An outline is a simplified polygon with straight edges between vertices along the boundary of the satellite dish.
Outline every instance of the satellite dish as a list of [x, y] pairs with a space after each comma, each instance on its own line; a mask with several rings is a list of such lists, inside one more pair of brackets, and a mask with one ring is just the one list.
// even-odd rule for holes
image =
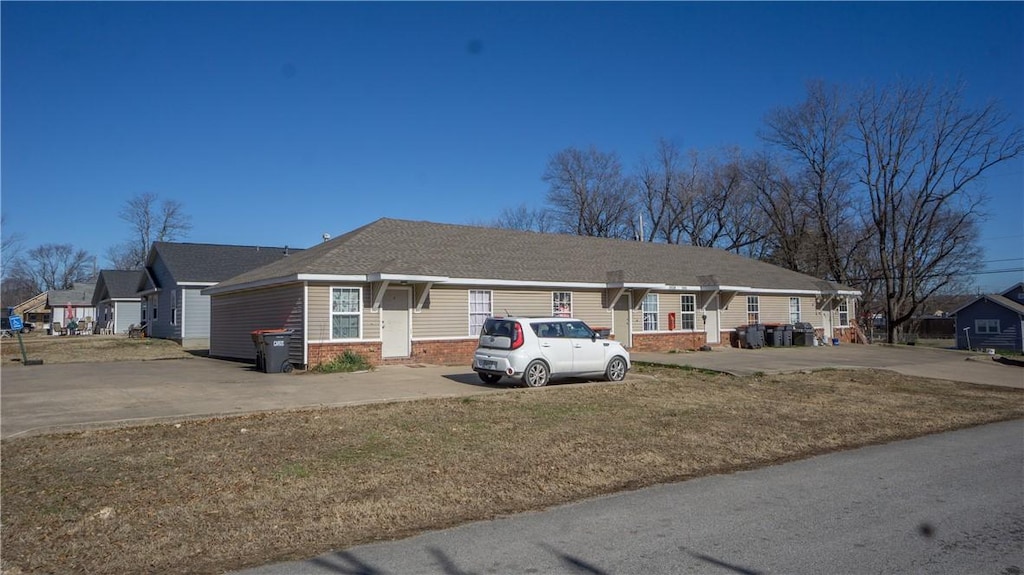
[[328, 241], [331, 237], [329, 233], [324, 233], [322, 236], [322, 238], [324, 242]]

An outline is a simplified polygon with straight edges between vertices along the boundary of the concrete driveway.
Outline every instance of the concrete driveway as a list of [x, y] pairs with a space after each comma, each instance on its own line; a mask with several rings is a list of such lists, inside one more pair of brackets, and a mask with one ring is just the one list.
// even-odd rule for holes
[[[507, 390], [505, 385], [484, 385], [466, 366], [386, 366], [369, 373], [343, 374], [263, 374], [248, 364], [202, 358], [175, 360], [56, 364], [37, 366], [5, 365], [0, 372], [0, 438], [68, 430], [155, 421], [278, 410], [321, 407], [433, 397], [455, 397]], [[742, 375], [789, 372], [831, 367], [889, 369], [905, 374], [974, 383], [1024, 388], [1024, 368], [999, 364], [977, 354], [928, 348], [849, 345], [837, 347], [734, 349], [674, 354], [633, 353], [633, 360], [684, 365]]]
[[991, 356], [963, 351], [913, 346], [864, 345], [850, 344], [837, 346], [768, 348], [754, 349], [721, 348], [710, 352], [687, 352], [674, 354], [637, 352], [630, 355], [634, 361], [682, 365], [740, 375], [783, 373], [815, 369], [832, 368], [844, 369], [865, 368], [887, 369], [907, 375], [965, 382], [974, 384], [1003, 386], [1024, 389], [1024, 368], [995, 362]]
[[204, 358], [98, 363], [76, 363], [35, 366], [5, 365], [0, 373], [0, 437], [4, 438], [77, 428], [106, 426], [143, 421], [155, 421], [309, 407], [348, 405], [383, 401], [470, 395], [505, 390], [505, 385], [486, 386], [466, 367], [412, 366], [388, 366], [366, 373], [324, 374], [263, 374], [248, 364]]

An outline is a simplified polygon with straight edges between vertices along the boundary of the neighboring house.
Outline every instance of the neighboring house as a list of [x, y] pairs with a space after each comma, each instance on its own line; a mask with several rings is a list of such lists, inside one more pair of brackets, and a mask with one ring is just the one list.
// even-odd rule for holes
[[[92, 302], [95, 284], [79, 283], [74, 283], [71, 290], [51, 290], [46, 292], [47, 298], [46, 309], [51, 318], [51, 322], [47, 329], [54, 323], [58, 323], [66, 327], [72, 317], [78, 323], [88, 320], [94, 320], [97, 311]], [[68, 312], [70, 307], [70, 317]]]
[[199, 291], [218, 282], [278, 260], [298, 251], [284, 247], [245, 246], [189, 243], [154, 242], [136, 289], [140, 298], [140, 321], [146, 323], [148, 336], [175, 340], [187, 348], [205, 348], [209, 347], [210, 322], [210, 298]]
[[112, 333], [117, 334], [127, 333], [131, 326], [140, 323], [141, 315], [141, 298], [138, 294], [138, 286], [145, 273], [141, 270], [102, 270], [99, 274], [93, 295], [92, 302], [96, 309], [96, 320], [100, 326], [105, 325]]
[[324, 362], [348, 349], [362, 354], [373, 363], [469, 364], [483, 319], [491, 315], [572, 315], [594, 327], [608, 329], [614, 338], [635, 350], [658, 351], [727, 345], [737, 326], [750, 323], [810, 322], [823, 334], [851, 341], [857, 291], [717, 249], [388, 219], [381, 219], [329, 241], [203, 290], [211, 299], [210, 355], [251, 360], [256, 355], [250, 334], [255, 329], [284, 328], [294, 330], [290, 352], [293, 364], [310, 366]]
[[981, 295], [951, 313], [956, 319], [957, 347], [961, 349], [983, 349], [1010, 350], [1018, 352], [1024, 351], [1024, 281], [999, 294]]
[[48, 292], [42, 292], [14, 306], [12, 310], [14, 314], [22, 317], [24, 322], [34, 324], [35, 328], [45, 331], [50, 328], [51, 313], [47, 306], [47, 296]]

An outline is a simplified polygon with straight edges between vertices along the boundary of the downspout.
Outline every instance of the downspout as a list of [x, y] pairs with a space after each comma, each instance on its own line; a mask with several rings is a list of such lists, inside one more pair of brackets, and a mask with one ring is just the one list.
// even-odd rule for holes
[[308, 292], [308, 282], [304, 281], [303, 284], [303, 297], [302, 301], [303, 309], [303, 326], [302, 333], [303, 341], [302, 345], [303, 355], [303, 366], [307, 369], [309, 364], [308, 359], [309, 344], [308, 343], [308, 306], [309, 299]]

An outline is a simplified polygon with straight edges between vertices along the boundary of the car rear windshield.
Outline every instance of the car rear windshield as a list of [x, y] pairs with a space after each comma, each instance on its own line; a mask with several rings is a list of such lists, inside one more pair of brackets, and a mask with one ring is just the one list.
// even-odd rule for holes
[[485, 321], [481, 330], [480, 343], [478, 344], [482, 347], [501, 349], [510, 349], [514, 335], [514, 329], [515, 321], [490, 318]]

